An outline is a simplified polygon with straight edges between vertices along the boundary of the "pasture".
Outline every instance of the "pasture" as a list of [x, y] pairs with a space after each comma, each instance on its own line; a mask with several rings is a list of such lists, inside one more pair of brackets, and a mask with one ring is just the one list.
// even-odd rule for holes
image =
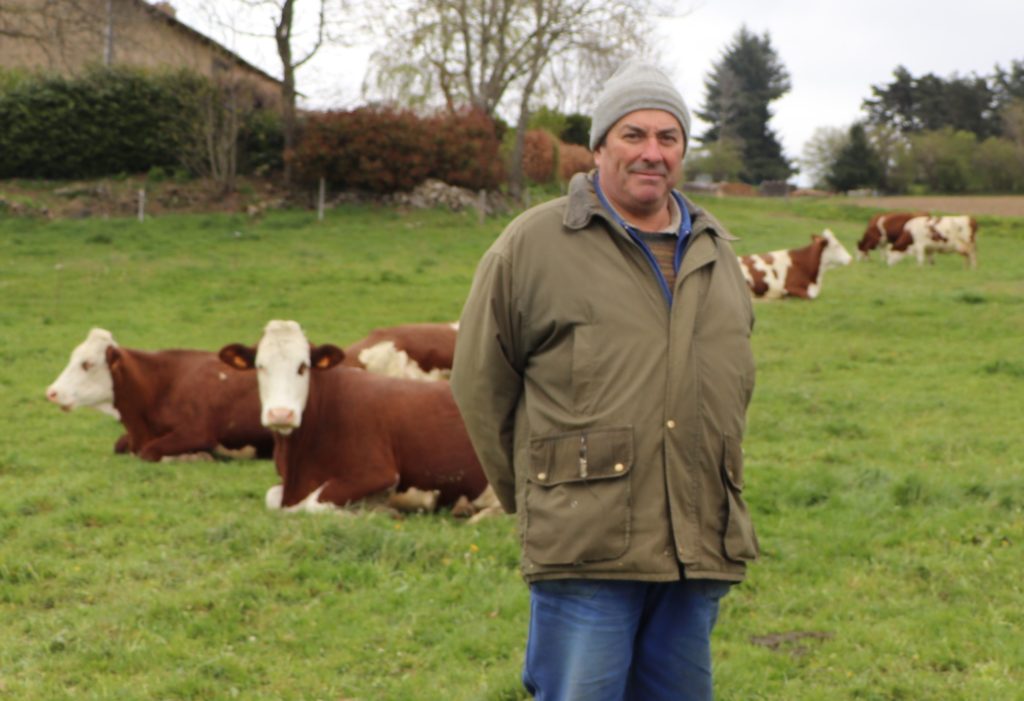
[[[393, 520], [380, 514], [316, 515], [267, 512], [262, 495], [277, 480], [271, 461], [147, 463], [111, 451], [122, 429], [112, 418], [85, 409], [64, 415], [43, 393], [92, 326], [106, 327], [127, 348], [218, 348], [231, 341], [255, 342], [269, 318], [296, 318], [314, 342], [351, 343], [379, 325], [456, 319], [478, 258], [507, 220], [477, 222], [475, 214], [394, 211], [355, 205], [330, 211], [321, 223], [309, 212], [273, 212], [258, 220], [226, 214], [51, 222], [0, 217], [0, 679], [0, 697], [23, 701], [96, 700], [513, 701], [524, 698], [518, 679], [528, 611], [511, 517], [471, 525], [441, 514]], [[978, 270], [966, 270], [959, 256], [940, 256], [934, 267], [919, 268], [911, 259], [888, 269], [879, 258], [826, 272], [820, 299], [757, 303], [754, 342], [759, 371], [745, 448], [748, 499], [762, 545], [763, 557], [725, 601], [714, 641], [719, 701], [1024, 700], [1024, 430], [1024, 218], [980, 216]], [[740, 237], [739, 254], [800, 246], [828, 226], [852, 253], [872, 210], [844, 203], [730, 199], [700, 200]]]

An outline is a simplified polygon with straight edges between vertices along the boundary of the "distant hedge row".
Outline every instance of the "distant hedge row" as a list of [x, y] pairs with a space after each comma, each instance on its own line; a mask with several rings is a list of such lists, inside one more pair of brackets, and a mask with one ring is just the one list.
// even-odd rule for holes
[[349, 111], [330, 111], [307, 114], [297, 148], [291, 156], [294, 170], [299, 181], [312, 185], [322, 177], [335, 189], [351, 189], [379, 193], [410, 190], [427, 178], [436, 178], [449, 184], [474, 189], [496, 189], [505, 178], [503, 163], [499, 155], [500, 141], [494, 122], [484, 114], [473, 110], [422, 116], [411, 111], [391, 108], [364, 107]]
[[[11, 75], [0, 84], [0, 178], [31, 178], [72, 179], [147, 172], [155, 168], [180, 169], [196, 174], [204, 169], [207, 148], [206, 131], [210, 104], [224, 103], [218, 87], [205, 77], [190, 71], [147, 72], [129, 67], [95, 68], [78, 77], [71, 78], [52, 75]], [[281, 167], [281, 128], [279, 115], [270, 111], [244, 109], [238, 136], [240, 173]]]
[[149, 75], [134, 70], [105, 69], [92, 71], [79, 78], [49, 76], [19, 82], [0, 96], [0, 177], [49, 178], [72, 178], [143, 172], [155, 166], [175, 166], [191, 126], [199, 114], [195, 98], [202, 86], [202, 79], [194, 74], [183, 72]]

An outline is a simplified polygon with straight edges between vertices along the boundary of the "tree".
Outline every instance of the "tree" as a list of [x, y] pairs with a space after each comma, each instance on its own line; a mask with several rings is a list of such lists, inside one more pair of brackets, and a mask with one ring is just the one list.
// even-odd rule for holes
[[517, 197], [523, 187], [522, 159], [532, 100], [546, 90], [564, 89], [570, 82], [567, 71], [591, 88], [628, 55], [642, 55], [651, 0], [412, 0], [406, 5], [393, 6], [383, 13], [375, 31], [389, 39], [384, 48], [373, 55], [366, 87], [389, 100], [412, 106], [431, 106], [440, 95], [444, 109], [453, 110], [468, 103], [494, 118], [503, 106], [516, 116], [516, 139], [510, 165], [510, 191]]
[[736, 139], [725, 137], [701, 147], [687, 153], [685, 168], [692, 175], [706, 175], [715, 181], [730, 181], [738, 178], [744, 166], [742, 154], [742, 143]]
[[882, 169], [877, 155], [869, 144], [863, 123], [856, 123], [850, 127], [847, 143], [840, 151], [826, 178], [829, 184], [838, 191], [847, 191], [860, 188], [877, 188], [881, 179]]
[[702, 143], [709, 144], [723, 138], [739, 139], [742, 143], [744, 168], [740, 176], [741, 180], [753, 184], [768, 180], [786, 180], [793, 172], [793, 168], [783, 155], [780, 143], [768, 124], [771, 118], [770, 103], [784, 95], [790, 88], [789, 75], [774, 49], [767, 33], [759, 37], [742, 26], [704, 81], [707, 93], [704, 108], [695, 113], [712, 126], [698, 138]]
[[998, 103], [997, 94], [986, 78], [977, 76], [967, 77], [952, 76], [945, 79], [930, 73], [916, 79], [905, 67], [899, 66], [894, 72], [894, 81], [887, 85], [871, 87], [872, 97], [865, 100], [863, 105], [871, 125], [893, 125], [905, 134], [937, 130], [947, 126], [959, 131], [969, 131], [982, 138], [999, 134]]
[[[297, 140], [298, 127], [296, 103], [297, 94], [296, 73], [298, 69], [312, 59], [327, 41], [337, 41], [336, 35], [330, 31], [342, 14], [342, 0], [311, 0], [311, 13], [304, 6], [304, 16], [316, 16], [310, 31], [303, 36], [302, 46], [298, 46], [298, 36], [296, 20], [300, 0], [243, 0], [243, 4], [253, 10], [268, 12], [273, 25], [273, 37], [282, 69], [281, 95], [283, 150], [283, 179], [286, 184], [292, 183], [291, 155], [294, 151]], [[232, 30], [238, 31], [237, 19], [232, 21]]]
[[813, 185], [820, 188], [829, 186], [827, 177], [842, 151], [849, 142], [849, 131], [838, 127], [818, 127], [805, 144], [800, 162], [801, 167], [809, 176]]
[[916, 169], [916, 179], [925, 184], [931, 192], [949, 193], [966, 192], [976, 187], [972, 164], [972, 156], [977, 147], [977, 140], [973, 132], [955, 131], [950, 127], [945, 127], [939, 130], [925, 132], [910, 136], [911, 151]]

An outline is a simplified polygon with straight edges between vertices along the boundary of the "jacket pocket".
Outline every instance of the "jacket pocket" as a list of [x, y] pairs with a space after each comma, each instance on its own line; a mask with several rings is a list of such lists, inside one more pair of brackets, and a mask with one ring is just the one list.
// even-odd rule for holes
[[631, 514], [631, 474], [633, 466], [633, 430], [631, 426], [592, 429], [533, 439], [530, 443], [530, 461], [525, 492], [524, 550], [527, 558], [540, 565], [577, 564], [615, 559], [625, 553], [629, 545]]
[[724, 458], [721, 471], [727, 499], [727, 514], [723, 542], [724, 555], [732, 561], [743, 562], [756, 559], [759, 552], [759, 545], [747, 507], [742, 497], [743, 485], [743, 456], [740, 441], [727, 436], [725, 440]]

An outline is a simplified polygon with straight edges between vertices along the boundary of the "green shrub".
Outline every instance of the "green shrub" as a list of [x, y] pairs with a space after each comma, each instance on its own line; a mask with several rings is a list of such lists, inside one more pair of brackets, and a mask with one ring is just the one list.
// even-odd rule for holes
[[196, 96], [205, 80], [197, 75], [184, 71], [148, 74], [136, 69], [118, 68], [97, 68], [78, 78], [43, 76], [19, 82], [0, 96], [0, 150], [4, 155], [0, 167], [0, 177], [55, 178], [81, 178], [123, 173], [145, 172], [156, 166], [172, 166], [178, 163], [180, 154], [187, 149], [191, 131], [188, 125], [197, 119]]

